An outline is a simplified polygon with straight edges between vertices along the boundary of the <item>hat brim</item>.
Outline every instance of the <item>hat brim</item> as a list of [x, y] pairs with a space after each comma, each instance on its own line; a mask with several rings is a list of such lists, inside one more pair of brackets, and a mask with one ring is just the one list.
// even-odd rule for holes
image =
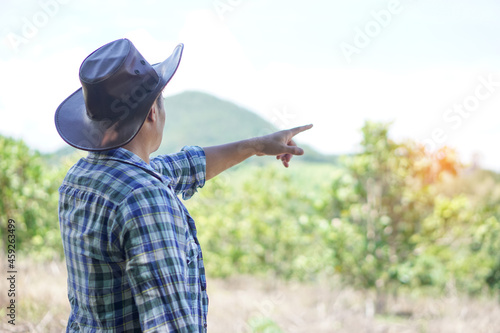
[[108, 119], [100, 120], [93, 120], [88, 115], [84, 100], [83, 92], [81, 87], [60, 104], [55, 114], [55, 120], [56, 128], [63, 140], [73, 147], [88, 151], [102, 151], [117, 148], [127, 144], [136, 136], [143, 124], [153, 104], [175, 73], [179, 65], [182, 56], [183, 44], [179, 44], [174, 50], [170, 57], [158, 64], [152, 65], [159, 77], [157, 85], [150, 91], [145, 96], [139, 105], [131, 112], [127, 112], [125, 116], [118, 120], [112, 122]]

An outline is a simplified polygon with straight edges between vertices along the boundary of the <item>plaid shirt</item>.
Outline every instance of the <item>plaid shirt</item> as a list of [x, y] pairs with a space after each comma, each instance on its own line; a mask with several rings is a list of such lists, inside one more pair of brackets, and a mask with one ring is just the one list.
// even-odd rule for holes
[[123, 148], [96, 153], [92, 152], [75, 164], [68, 172], [60, 188], [59, 217], [68, 273], [68, 294], [71, 310], [66, 332], [206, 332], [206, 320], [208, 305], [205, 274], [201, 250], [196, 235], [195, 223], [177, 195], [182, 193], [184, 199], [190, 198], [205, 182], [205, 153], [200, 147], [186, 147], [177, 154], [159, 156], [151, 160], [149, 165], [137, 156]]

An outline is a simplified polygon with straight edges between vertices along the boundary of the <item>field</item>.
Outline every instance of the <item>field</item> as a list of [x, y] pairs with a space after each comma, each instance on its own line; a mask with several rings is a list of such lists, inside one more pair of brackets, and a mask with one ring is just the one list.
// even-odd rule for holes
[[[347, 288], [340, 288], [337, 282], [331, 281], [316, 284], [294, 283], [287, 283], [277, 280], [244, 276], [225, 279], [209, 279], [209, 332], [216, 333], [264, 332], [268, 333], [287, 332], [308, 332], [399, 333], [467, 333], [491, 333], [500, 332], [500, 305], [493, 300], [471, 299], [454, 295], [436, 298], [406, 295], [388, 301], [387, 314], [374, 316], [371, 307], [372, 294]], [[1, 332], [63, 332], [69, 312], [69, 304], [66, 297], [66, 273], [64, 263], [54, 262], [43, 264], [21, 258], [18, 276], [18, 312], [15, 326], [7, 324], [4, 305], [0, 311], [1, 322], [0, 327]], [[0, 290], [7, 290], [6, 280], [2, 279], [0, 283]], [[6, 304], [6, 296], [4, 292], [0, 296], [1, 304]]]
[[[229, 333], [252, 332], [274, 333], [283, 332], [445, 332], [500, 332], [500, 174], [461, 164], [453, 150], [444, 147], [436, 154], [427, 154], [420, 145], [410, 142], [395, 143], [387, 137], [388, 125], [368, 123], [363, 128], [362, 151], [358, 154], [339, 158], [338, 163], [305, 163], [296, 157], [288, 170], [270, 157], [267, 164], [260, 159], [222, 174], [209, 182], [186, 205], [196, 221], [209, 283], [209, 331]], [[60, 332], [64, 330], [69, 312], [66, 290], [66, 274], [62, 258], [62, 245], [57, 220], [58, 187], [67, 169], [74, 161], [69, 160], [58, 167], [51, 167], [22, 143], [0, 137], [0, 156], [8, 168], [0, 168], [0, 214], [16, 221], [15, 236], [18, 273], [16, 283], [16, 326], [9, 325], [7, 319], [7, 279], [2, 275], [0, 284], [0, 332]], [[0, 238], [3, 244], [13, 232], [1, 219]]]

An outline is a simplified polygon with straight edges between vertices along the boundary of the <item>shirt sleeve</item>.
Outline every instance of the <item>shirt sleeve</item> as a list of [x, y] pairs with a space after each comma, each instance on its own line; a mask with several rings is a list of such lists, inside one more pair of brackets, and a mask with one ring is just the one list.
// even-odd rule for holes
[[175, 154], [163, 155], [156, 157], [150, 161], [150, 165], [159, 173], [172, 179], [173, 183], [173, 187], [176, 194], [182, 194], [184, 200], [191, 198], [197, 191], [197, 189], [204, 186], [206, 177], [206, 161], [205, 154], [202, 148], [195, 146], [185, 146], [181, 151]]
[[179, 219], [175, 219], [169, 199], [176, 200], [164, 189], [155, 187], [139, 188], [130, 194], [119, 207], [119, 214], [124, 223], [120, 238], [121, 245], [126, 255], [126, 274], [138, 309], [141, 325], [143, 331], [193, 332], [199, 331], [191, 307], [191, 296], [186, 285], [186, 279], [187, 265], [185, 248], [186, 240], [186, 228]]

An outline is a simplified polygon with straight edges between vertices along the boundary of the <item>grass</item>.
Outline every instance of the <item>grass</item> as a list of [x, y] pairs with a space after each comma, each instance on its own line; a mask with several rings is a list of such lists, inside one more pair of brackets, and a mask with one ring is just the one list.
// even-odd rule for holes
[[[373, 315], [368, 309], [372, 295], [368, 292], [358, 291], [347, 288], [339, 288], [333, 280], [315, 284], [287, 283], [271, 279], [258, 279], [251, 277], [236, 277], [225, 279], [213, 279], [209, 279], [209, 333], [231, 333], [256, 332], [262, 333], [297, 332], [320, 332], [413, 333], [455, 333], [459, 332], [488, 333], [500, 331], [500, 305], [495, 299], [471, 299], [464, 296], [455, 295], [444, 297], [416, 296], [404, 295], [387, 301], [387, 311], [382, 315]], [[0, 279], [0, 301], [2, 305], [0, 311], [0, 332], [63, 332], [69, 313], [69, 306], [66, 295], [66, 273], [64, 264], [59, 262], [45, 263], [36, 263], [20, 257], [16, 285], [17, 318], [15, 327], [8, 324], [6, 314], [7, 294], [7, 282], [5, 278]]]
[[[0, 292], [0, 303], [2, 306], [0, 309], [0, 318], [2, 318], [0, 325], [0, 331], [5, 332], [61, 332], [65, 329], [67, 320], [69, 313], [69, 305], [66, 292], [66, 270], [64, 264], [59, 262], [41, 263], [34, 262], [30, 259], [18, 258], [17, 261], [18, 264], [16, 278], [16, 325], [14, 326], [7, 323], [6, 309], [2, 304], [6, 304], [9, 300], [6, 292]], [[0, 290], [7, 290], [7, 280], [2, 278], [0, 282]]]

